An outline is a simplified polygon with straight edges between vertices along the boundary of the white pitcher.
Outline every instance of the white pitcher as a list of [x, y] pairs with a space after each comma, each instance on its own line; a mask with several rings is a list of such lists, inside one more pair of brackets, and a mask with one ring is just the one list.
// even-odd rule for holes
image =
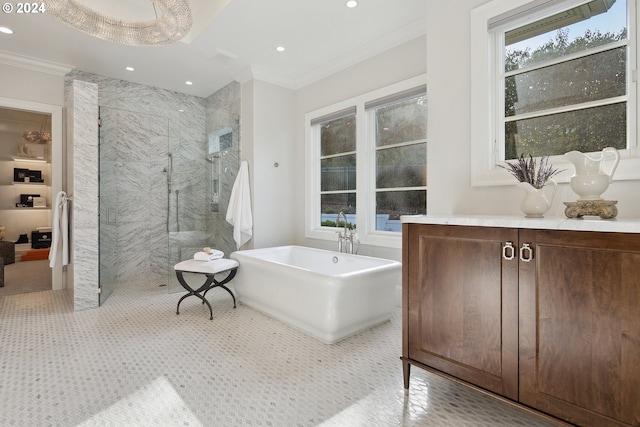
[[[579, 200], [602, 200], [601, 194], [605, 192], [612, 180], [613, 175], [618, 165], [620, 158], [618, 151], [612, 147], [607, 147], [597, 156], [589, 155], [576, 151], [572, 151], [565, 154], [564, 157], [575, 165], [575, 173], [570, 180], [570, 186], [575, 193], [579, 196]], [[603, 171], [603, 163], [607, 152], [613, 153], [615, 161], [608, 174]]]

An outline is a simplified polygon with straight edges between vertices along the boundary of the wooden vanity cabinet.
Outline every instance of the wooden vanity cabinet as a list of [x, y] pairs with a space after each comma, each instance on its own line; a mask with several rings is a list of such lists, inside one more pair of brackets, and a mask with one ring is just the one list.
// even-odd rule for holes
[[501, 395], [514, 399], [518, 397], [518, 321], [517, 260], [505, 261], [500, 255], [505, 242], [517, 242], [517, 230], [508, 228], [494, 229], [478, 227], [405, 224], [403, 232], [403, 272], [406, 276], [403, 281], [405, 388], [408, 388], [408, 361], [426, 365]]
[[534, 249], [534, 263], [519, 262], [520, 312], [520, 402], [576, 424], [588, 426], [640, 426], [640, 234], [608, 233], [521, 229], [520, 242], [528, 242]]
[[420, 224], [403, 224], [403, 356], [405, 387], [409, 388], [409, 366], [414, 365], [441, 372], [560, 419], [582, 426], [640, 426], [640, 234], [613, 233]]

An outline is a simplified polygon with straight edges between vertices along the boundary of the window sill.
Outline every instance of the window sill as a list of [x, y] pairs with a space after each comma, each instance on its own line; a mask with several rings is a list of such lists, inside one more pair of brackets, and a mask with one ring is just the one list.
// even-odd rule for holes
[[[359, 234], [358, 238], [360, 245], [375, 246], [400, 249], [402, 246], [402, 238], [401, 233], [395, 232], [375, 232], [363, 236]], [[338, 233], [342, 230], [313, 229], [306, 231], [305, 236], [307, 238], [338, 242]]]
[[[497, 166], [492, 169], [480, 170], [472, 170], [471, 185], [475, 187], [513, 185], [514, 181], [514, 177], [507, 171]], [[640, 157], [632, 157], [629, 150], [620, 150], [621, 160], [613, 175], [613, 181], [627, 181], [640, 180]], [[552, 179], [558, 183], [568, 183], [575, 172], [575, 168], [573, 164], [563, 159], [562, 156], [549, 157], [549, 164], [560, 170], [565, 170]], [[611, 162], [606, 159], [603, 168], [605, 174], [610, 171]]]

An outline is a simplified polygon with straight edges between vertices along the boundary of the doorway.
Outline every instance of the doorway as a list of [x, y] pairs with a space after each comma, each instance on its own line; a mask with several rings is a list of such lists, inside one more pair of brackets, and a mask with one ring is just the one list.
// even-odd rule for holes
[[50, 268], [48, 259], [51, 242], [52, 210], [52, 200], [61, 187], [62, 166], [61, 111], [59, 107], [4, 98], [0, 98], [0, 286], [0, 296], [56, 289], [62, 289], [62, 267]]

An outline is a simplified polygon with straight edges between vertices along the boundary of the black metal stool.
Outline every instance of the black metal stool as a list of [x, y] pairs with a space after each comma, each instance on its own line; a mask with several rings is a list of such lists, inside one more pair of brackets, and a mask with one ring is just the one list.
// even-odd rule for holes
[[[234, 304], [234, 308], [236, 308], [236, 300], [234, 295], [230, 289], [225, 285], [235, 277], [240, 263], [234, 260], [221, 258], [211, 261], [188, 260], [180, 262], [174, 266], [178, 280], [183, 287], [189, 292], [186, 295], [182, 296], [178, 302], [175, 314], [179, 314], [179, 306], [184, 299], [190, 296], [195, 296], [202, 300], [203, 304], [206, 303], [210, 311], [210, 320], [213, 319], [212, 312], [212, 308], [206, 297], [206, 293], [213, 288], [220, 287], [226, 290], [232, 296]], [[194, 290], [185, 280], [183, 276], [185, 272], [205, 275], [206, 279], [203, 285]], [[221, 281], [215, 280], [215, 274], [228, 272], [227, 276]]]

